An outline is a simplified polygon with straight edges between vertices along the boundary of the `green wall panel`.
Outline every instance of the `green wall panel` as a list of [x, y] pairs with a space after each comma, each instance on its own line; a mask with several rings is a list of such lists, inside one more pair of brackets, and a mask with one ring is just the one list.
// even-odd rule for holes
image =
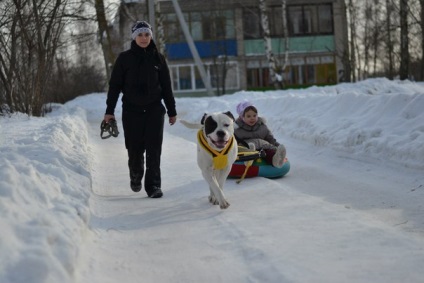
[[[325, 36], [317, 36], [299, 37], [289, 38], [289, 48], [290, 52], [331, 52], [335, 51], [334, 36], [332, 35]], [[264, 54], [265, 52], [264, 43], [263, 39], [256, 39], [252, 40], [245, 40], [244, 43], [245, 50], [245, 54], [248, 55]], [[281, 38], [272, 38], [272, 46], [273, 52], [277, 54], [284, 52], [284, 40]]]

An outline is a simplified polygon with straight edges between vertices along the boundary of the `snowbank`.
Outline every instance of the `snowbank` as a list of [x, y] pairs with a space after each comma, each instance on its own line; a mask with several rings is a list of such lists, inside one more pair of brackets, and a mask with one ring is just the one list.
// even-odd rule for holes
[[84, 109], [61, 107], [46, 118], [37, 118], [19, 114], [0, 119], [1, 131], [0, 164], [0, 195], [1, 227], [0, 248], [1, 252], [0, 265], [1, 282], [71, 282], [80, 244], [83, 241], [90, 215], [89, 213], [88, 200], [90, 193], [90, 153], [87, 147], [87, 130]]

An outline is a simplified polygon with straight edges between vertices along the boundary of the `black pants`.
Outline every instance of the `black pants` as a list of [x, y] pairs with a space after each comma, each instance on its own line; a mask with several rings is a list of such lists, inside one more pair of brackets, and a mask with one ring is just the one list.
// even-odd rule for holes
[[[161, 103], [153, 106], [149, 106], [144, 109], [130, 110], [123, 109], [122, 117], [126, 147], [128, 152], [128, 164], [131, 181], [141, 184], [144, 174], [144, 168], [146, 164], [144, 184], [145, 192], [150, 193], [153, 187], [161, 187], [161, 174], [160, 165], [162, 148], [164, 124], [165, 108]], [[146, 154], [146, 158], [144, 162], [144, 154]]]

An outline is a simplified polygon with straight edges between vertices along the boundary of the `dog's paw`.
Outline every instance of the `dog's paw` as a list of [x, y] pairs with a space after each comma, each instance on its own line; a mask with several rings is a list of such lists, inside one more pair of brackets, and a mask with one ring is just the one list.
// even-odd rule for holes
[[220, 208], [223, 209], [227, 209], [230, 205], [230, 203], [229, 203], [225, 200], [224, 199], [220, 205]]
[[216, 196], [212, 196], [212, 195], [208, 197], [210, 203], [212, 203], [214, 205], [218, 205], [219, 203], [219, 201], [214, 197]]

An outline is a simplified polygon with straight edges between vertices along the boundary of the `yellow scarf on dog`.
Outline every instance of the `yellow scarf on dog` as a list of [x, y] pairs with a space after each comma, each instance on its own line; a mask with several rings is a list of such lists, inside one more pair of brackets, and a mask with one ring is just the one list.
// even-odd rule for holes
[[206, 140], [203, 134], [203, 130], [199, 130], [197, 135], [199, 144], [207, 151], [212, 155], [213, 159], [213, 168], [219, 170], [220, 170], [226, 167], [228, 163], [228, 160], [227, 156], [229, 151], [232, 147], [234, 141], [234, 137], [231, 137], [230, 141], [227, 144], [221, 151], [217, 151], [211, 147], [210, 146]]

